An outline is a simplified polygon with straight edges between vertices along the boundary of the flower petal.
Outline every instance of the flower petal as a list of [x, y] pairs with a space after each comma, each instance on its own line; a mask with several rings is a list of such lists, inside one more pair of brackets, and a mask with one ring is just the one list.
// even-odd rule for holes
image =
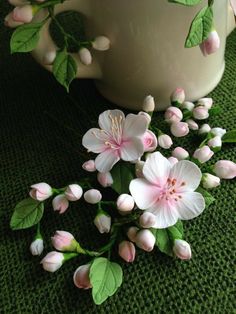
[[105, 142], [109, 140], [109, 136], [104, 132], [101, 130], [97, 128], [93, 128], [89, 130], [86, 133], [83, 137], [82, 141], [82, 145], [90, 151], [94, 153], [100, 153], [107, 149], [107, 145], [105, 145]]
[[143, 172], [144, 176], [147, 180], [155, 185], [160, 186], [161, 186], [166, 183], [167, 179], [168, 179], [171, 168], [171, 164], [170, 163], [161, 153], [157, 152], [154, 153], [149, 155], [149, 156], [143, 168]]
[[131, 181], [130, 186], [129, 185], [130, 192], [133, 197], [138, 208], [144, 210], [151, 207], [155, 204], [158, 197], [159, 191], [158, 187], [152, 185], [145, 179], [138, 178]]
[[110, 171], [114, 165], [114, 164], [118, 162], [120, 158], [117, 153], [117, 151], [111, 149], [107, 149], [107, 150], [101, 153], [96, 157], [95, 161], [95, 165], [97, 170], [102, 173], [106, 173]]
[[[199, 186], [202, 176], [202, 174], [200, 170], [197, 165], [196, 165], [192, 162], [185, 160], [179, 162], [173, 166], [170, 172], [170, 178], [172, 179], [176, 179], [177, 181], [177, 187], [179, 184], [180, 186], [176, 188], [179, 190], [177, 191], [179, 192], [190, 191], [194, 191]], [[184, 185], [181, 186], [181, 185], [184, 182]]]
[[198, 216], [202, 213], [205, 208], [205, 202], [204, 198], [201, 193], [193, 192], [186, 192], [188, 193], [183, 193], [181, 194], [182, 198], [177, 201], [179, 202], [176, 202], [176, 209], [178, 213], [180, 219], [185, 220], [189, 220], [194, 218]]
[[133, 138], [133, 139], [123, 142], [120, 148], [120, 155], [122, 160], [129, 161], [137, 160], [138, 159], [143, 155], [144, 151], [144, 147], [141, 139], [139, 138]]
[[157, 202], [151, 207], [146, 211], [153, 213], [156, 217], [156, 222], [154, 226], [154, 228], [162, 229], [165, 228], [169, 227], [177, 223], [179, 217], [178, 212], [177, 212], [175, 207], [169, 202], [163, 199]]
[[116, 119], [121, 124], [121, 128], [123, 129], [124, 121], [125, 121], [125, 117], [124, 113], [120, 110], [108, 110], [99, 115], [99, 120], [98, 122], [101, 129], [106, 131], [107, 132], [111, 135], [112, 135], [112, 126], [114, 126], [114, 123]]
[[146, 118], [147, 117], [141, 116], [143, 115], [128, 114], [126, 117], [124, 125], [123, 136], [125, 138], [131, 138], [141, 136], [146, 132], [148, 126], [148, 122]]

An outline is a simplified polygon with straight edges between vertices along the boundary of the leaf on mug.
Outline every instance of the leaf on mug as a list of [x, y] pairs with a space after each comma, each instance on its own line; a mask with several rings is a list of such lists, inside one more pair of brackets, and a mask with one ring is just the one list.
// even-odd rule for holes
[[202, 2], [202, 0], [167, 0], [171, 3], [181, 4], [184, 5], [189, 6], [193, 6], [198, 4]]

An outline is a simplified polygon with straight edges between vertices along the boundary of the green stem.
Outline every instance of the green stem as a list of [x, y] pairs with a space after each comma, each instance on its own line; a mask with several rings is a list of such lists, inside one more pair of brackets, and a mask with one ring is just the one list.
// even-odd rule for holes
[[73, 258], [78, 256], [80, 254], [76, 253], [63, 253], [64, 258], [63, 263], [64, 263], [69, 260]]

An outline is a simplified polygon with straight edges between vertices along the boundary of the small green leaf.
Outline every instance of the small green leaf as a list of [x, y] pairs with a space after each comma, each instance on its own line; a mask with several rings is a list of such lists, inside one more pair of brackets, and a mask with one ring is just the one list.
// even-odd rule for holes
[[225, 143], [236, 143], [236, 129], [234, 130], [232, 130], [226, 133], [222, 138], [222, 142]]
[[193, 6], [198, 4], [202, 2], [202, 0], [167, 0], [171, 3], [174, 3], [183, 5], [188, 6]]
[[44, 209], [44, 204], [31, 198], [27, 198], [16, 205], [15, 209], [10, 222], [10, 226], [13, 230], [17, 230], [29, 228], [37, 224], [41, 219], [43, 215]]
[[210, 111], [208, 111], [210, 116], [214, 116], [220, 114], [222, 110], [220, 106], [213, 106], [213, 107], [208, 110]]
[[186, 48], [190, 48], [199, 45], [205, 40], [209, 37], [208, 36], [212, 29], [213, 23], [213, 11], [211, 6], [209, 7], [207, 6], [200, 10], [200, 11], [195, 17], [191, 25], [189, 33], [186, 40], [185, 45]]
[[151, 230], [154, 235], [156, 239], [156, 245], [162, 253], [164, 253], [170, 256], [173, 256], [173, 244], [175, 239], [183, 239], [183, 232], [184, 234], [182, 221], [178, 221], [175, 225], [165, 229], [156, 229], [152, 228]]
[[75, 61], [72, 56], [67, 53], [67, 52], [63, 50], [64, 51], [58, 51], [55, 59], [53, 65], [53, 73], [58, 82], [62, 85], [69, 91], [69, 86], [72, 81], [76, 76], [77, 72], [77, 65]]
[[100, 258], [95, 258], [91, 266], [89, 275], [92, 286], [92, 294], [95, 304], [99, 305], [103, 303], [106, 299], [114, 294], [121, 285], [123, 278], [123, 274], [122, 269], [119, 264], [111, 262], [107, 259], [103, 257], [98, 257]]
[[32, 24], [26, 24], [18, 27], [13, 33], [10, 41], [11, 53], [22, 52], [29, 52], [33, 50], [36, 46], [38, 42], [39, 38], [39, 32], [43, 24], [44, 23], [34, 23]]
[[135, 165], [126, 163], [120, 162], [114, 166], [111, 172], [114, 183], [113, 183], [112, 187], [118, 194], [129, 193], [129, 187], [131, 180], [135, 179], [134, 170]]
[[201, 193], [203, 196], [205, 200], [205, 202], [206, 208], [210, 206], [215, 200], [215, 199], [211, 194], [201, 187], [197, 187], [199, 188], [195, 191]]

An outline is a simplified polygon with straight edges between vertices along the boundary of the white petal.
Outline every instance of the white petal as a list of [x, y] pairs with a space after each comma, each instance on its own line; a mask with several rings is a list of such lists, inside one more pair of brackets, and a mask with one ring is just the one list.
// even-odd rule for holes
[[177, 223], [179, 217], [175, 207], [171, 206], [166, 200], [162, 200], [155, 203], [152, 207], [147, 210], [149, 212], [153, 213], [156, 217], [156, 222], [154, 226], [154, 228], [162, 229], [165, 228], [172, 226]]
[[158, 187], [155, 186], [151, 184], [145, 179], [135, 179], [133, 180], [132, 180], [129, 187], [131, 194], [133, 197], [137, 206], [141, 209], [146, 209], [152, 207], [155, 203], [158, 197], [158, 193], [159, 191]]
[[96, 168], [99, 172], [104, 173], [109, 172], [112, 168], [114, 164], [118, 162], [120, 158], [119, 157], [116, 151], [111, 149], [108, 149], [97, 156], [95, 160], [95, 164]]
[[104, 151], [107, 147], [105, 144], [106, 141], [108, 141], [109, 137], [106, 133], [97, 128], [93, 128], [89, 130], [88, 130], [84, 136], [83, 137], [82, 141], [82, 145], [90, 151], [96, 153], [100, 153]]
[[[202, 176], [202, 174], [200, 170], [197, 165], [196, 165], [192, 162], [185, 160], [183, 160], [174, 165], [170, 172], [170, 178], [173, 179], [177, 179], [177, 184], [178, 188], [177, 189], [182, 192], [185, 191], [194, 191], [199, 186]], [[178, 185], [182, 183], [183, 182], [185, 184], [179, 187]]]
[[202, 213], [205, 207], [205, 202], [204, 198], [201, 193], [193, 192], [189, 192], [185, 193], [181, 193], [182, 199], [179, 199], [176, 203], [176, 208], [180, 219], [184, 220], [188, 220], [192, 219], [196, 217]]
[[143, 173], [145, 178], [150, 182], [156, 185], [161, 186], [166, 183], [167, 179], [168, 179], [171, 168], [171, 164], [170, 163], [161, 153], [157, 152], [154, 153], [149, 155], [149, 156], [143, 168]]
[[126, 117], [124, 125], [123, 136], [125, 138], [127, 138], [141, 136], [144, 134], [147, 129], [148, 125], [148, 123], [147, 119], [143, 116], [142, 115], [128, 114]]
[[141, 139], [139, 138], [133, 138], [122, 143], [120, 150], [121, 159], [126, 161], [130, 161], [137, 160], [143, 155], [144, 151], [144, 147]]
[[123, 130], [124, 120], [125, 122], [125, 117], [124, 113], [120, 110], [108, 110], [99, 115], [99, 120], [98, 122], [101, 129], [106, 131], [110, 134], [112, 135], [111, 129], [112, 125], [112, 120], [117, 119], [121, 122], [121, 126]]

